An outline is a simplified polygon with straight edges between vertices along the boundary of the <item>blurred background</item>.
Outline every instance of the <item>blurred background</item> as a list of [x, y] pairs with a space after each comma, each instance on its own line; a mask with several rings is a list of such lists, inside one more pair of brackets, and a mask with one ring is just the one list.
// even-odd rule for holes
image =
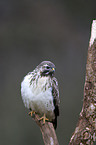
[[96, 16], [96, 1], [87, 0], [87, 2], [83, 0], [79, 1], [75, 0], [70, 1], [66, 0], [43, 0], [39, 1], [35, 0], [1, 0], [0, 3], [0, 93], [0, 145], [35, 145], [44, 145], [40, 130], [39, 128], [28, 114], [29, 110], [25, 108], [21, 98], [20, 89], [20, 84], [23, 78], [28, 72], [33, 70], [41, 61], [45, 60], [49, 60], [53, 62], [56, 66], [56, 71], [55, 76], [57, 77], [59, 84], [61, 105], [60, 103], [60, 117], [58, 117], [58, 126], [56, 131], [57, 135], [60, 145], [67, 145], [74, 130], [76, 126], [79, 114], [81, 110], [83, 101], [83, 91], [86, 67], [87, 51], [90, 35], [90, 29], [92, 21]]

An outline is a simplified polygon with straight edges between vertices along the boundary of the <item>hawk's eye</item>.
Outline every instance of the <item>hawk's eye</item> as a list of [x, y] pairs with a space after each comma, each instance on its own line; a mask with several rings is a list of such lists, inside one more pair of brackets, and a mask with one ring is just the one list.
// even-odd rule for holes
[[50, 67], [48, 66], [45, 67], [48, 69], [50, 69]]

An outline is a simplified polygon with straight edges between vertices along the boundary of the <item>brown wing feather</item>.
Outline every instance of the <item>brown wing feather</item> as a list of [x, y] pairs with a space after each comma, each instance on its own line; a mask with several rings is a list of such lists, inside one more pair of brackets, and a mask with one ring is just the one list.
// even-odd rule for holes
[[59, 116], [59, 106], [60, 102], [59, 95], [58, 83], [56, 78], [54, 77], [53, 76], [52, 83], [52, 89], [53, 101], [55, 108], [54, 110], [55, 118], [53, 121], [54, 128], [56, 129], [57, 125], [57, 116]]

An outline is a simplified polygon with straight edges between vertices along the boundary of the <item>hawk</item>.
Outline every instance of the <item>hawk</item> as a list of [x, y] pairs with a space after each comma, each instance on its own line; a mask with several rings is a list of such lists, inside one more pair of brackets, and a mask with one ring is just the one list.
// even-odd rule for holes
[[44, 124], [46, 122], [44, 121], [49, 121], [53, 123], [54, 128], [56, 129], [57, 125], [57, 116], [59, 116], [59, 103], [60, 105], [59, 95], [58, 82], [56, 78], [54, 76], [55, 69], [55, 65], [52, 62], [48, 61], [44, 61], [40, 63], [33, 71], [28, 73], [24, 78], [21, 84], [21, 94], [25, 107], [26, 107], [32, 111], [28, 113], [31, 115], [35, 113], [39, 115], [41, 121], [42, 119]]

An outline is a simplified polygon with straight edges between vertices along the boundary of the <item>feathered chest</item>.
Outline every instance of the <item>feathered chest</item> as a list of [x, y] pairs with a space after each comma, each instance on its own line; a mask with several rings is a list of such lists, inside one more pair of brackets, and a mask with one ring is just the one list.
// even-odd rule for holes
[[30, 108], [36, 112], [40, 113], [40, 114], [44, 112], [47, 113], [48, 110], [48, 112], [52, 111], [53, 113], [54, 107], [53, 103], [52, 88], [52, 81], [50, 77], [41, 77], [35, 80], [31, 81], [32, 77], [30, 79], [30, 76], [26, 76], [23, 82], [22, 83], [21, 88], [22, 98], [26, 107], [29, 108]]
[[42, 93], [51, 88], [52, 86], [51, 79], [48, 77], [41, 77], [37, 79], [31, 82], [33, 83], [30, 84], [30, 88], [31, 88], [34, 95], [37, 95], [42, 92]]

